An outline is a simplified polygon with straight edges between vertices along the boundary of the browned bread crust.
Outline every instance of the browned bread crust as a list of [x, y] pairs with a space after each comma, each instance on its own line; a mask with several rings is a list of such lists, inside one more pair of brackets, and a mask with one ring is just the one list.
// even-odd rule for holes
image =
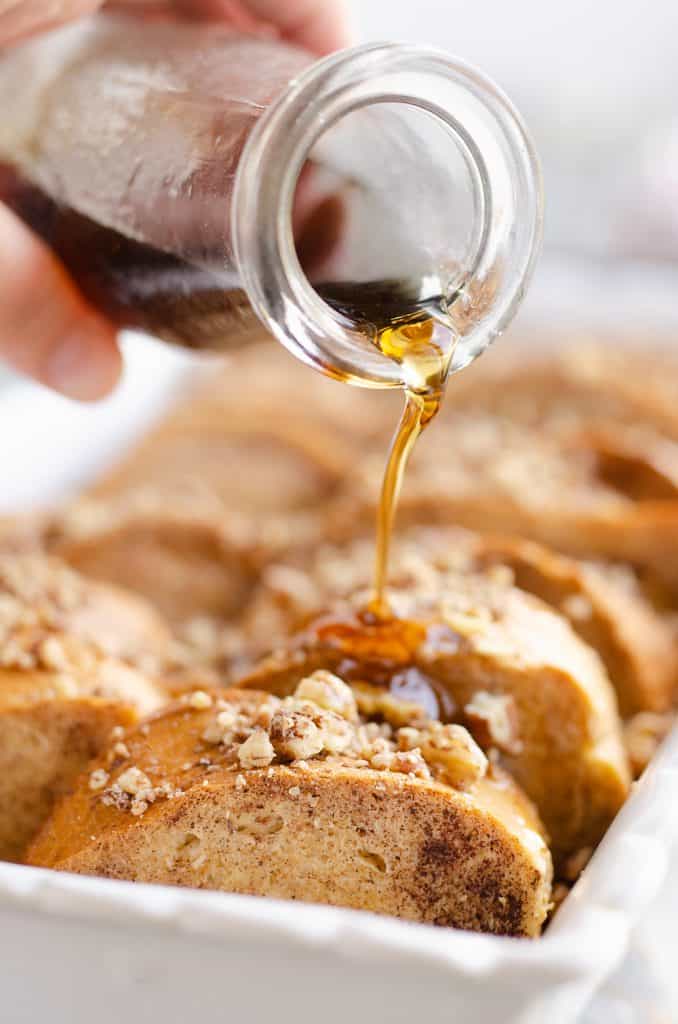
[[82, 501], [71, 506], [52, 526], [50, 549], [85, 576], [114, 583], [140, 594], [160, 610], [175, 629], [194, 618], [209, 616], [223, 621], [231, 617], [247, 598], [256, 578], [257, 550], [250, 537], [209, 502], [169, 502], [157, 496], [150, 499], [110, 502]]
[[[442, 526], [458, 525], [476, 531], [498, 533], [534, 540], [573, 556], [626, 563], [643, 572], [649, 572], [675, 591], [678, 586], [676, 561], [665, 556], [678, 545], [678, 502], [670, 500], [636, 500], [642, 458], [638, 452], [626, 466], [625, 491], [620, 491], [620, 477], [610, 481], [600, 469], [596, 452], [580, 441], [575, 447], [556, 436], [537, 433], [533, 427], [476, 412], [451, 414], [432, 424], [426, 442], [414, 453], [399, 507], [399, 521], [405, 525]], [[344, 497], [343, 522], [368, 524], [373, 521], [382, 462], [374, 455], [362, 462], [362, 486], [356, 488], [356, 495]]]
[[663, 711], [672, 705], [678, 680], [678, 639], [673, 617], [659, 613], [653, 606], [633, 573], [625, 566], [580, 561], [557, 553], [533, 542], [489, 536], [477, 540], [474, 559], [477, 567], [503, 565], [512, 571], [515, 585], [537, 596], [565, 616], [581, 638], [598, 652], [616, 691], [621, 714], [625, 717], [642, 710]]
[[562, 344], [545, 347], [538, 343], [528, 347], [518, 339], [493, 350], [453, 381], [454, 399], [447, 408], [491, 412], [495, 417], [522, 423], [538, 431], [567, 436], [580, 430], [583, 424], [594, 426], [613, 424], [617, 428], [630, 427], [655, 431], [672, 440], [678, 440], [678, 362], [673, 344], [657, 347], [635, 339], [633, 344], [581, 338], [562, 338]]
[[269, 341], [234, 356], [212, 380], [189, 396], [130, 455], [92, 490], [94, 496], [109, 498], [140, 489], [170, 496], [207, 493], [223, 499], [228, 514], [253, 512], [260, 516], [318, 507], [340, 490], [355, 460], [355, 442], [387, 437], [397, 416], [398, 400], [392, 395], [370, 395], [320, 376], [298, 362], [277, 344]]
[[478, 721], [472, 709], [478, 695], [509, 698], [515, 715], [515, 743], [504, 743], [500, 759], [534, 801], [547, 827], [557, 859], [583, 846], [596, 844], [626, 797], [629, 783], [628, 763], [623, 748], [614, 690], [597, 655], [576, 636], [567, 623], [536, 599], [502, 582], [478, 575], [447, 573], [423, 592], [411, 588], [393, 591], [393, 604], [399, 619], [381, 622], [359, 612], [364, 594], [313, 621], [248, 675], [240, 684], [289, 694], [300, 678], [319, 668], [335, 672], [371, 694], [388, 691], [398, 699], [422, 703], [428, 713], [480, 727], [482, 743], [488, 722]]
[[111, 649], [132, 661], [141, 660], [145, 642], [146, 657], [152, 656], [155, 617], [138, 599], [86, 582], [59, 564], [35, 556], [4, 556], [0, 560], [0, 858], [17, 859], [59, 795], [65, 792], [76, 775], [108, 740], [115, 725], [126, 726], [161, 703], [160, 691], [140, 672], [107, 653]]
[[[508, 778], [475, 767], [463, 790], [433, 777], [420, 756], [413, 771], [379, 769], [356, 753], [332, 754], [320, 751], [294, 761], [274, 723], [290, 711], [266, 694], [223, 691], [210, 696], [202, 692], [162, 712], [125, 736], [126, 756], [104, 755], [81, 780], [72, 796], [63, 800], [29, 852], [28, 863], [87, 874], [319, 902], [398, 915], [413, 920], [512, 935], [537, 935], [546, 913], [550, 894], [551, 862], [531, 805]], [[299, 703], [319, 724], [340, 721], [355, 739], [362, 727], [307, 701]], [[234, 730], [224, 735], [224, 715], [232, 717], [239, 716]], [[252, 737], [256, 735], [261, 761], [252, 763]]]
[[162, 660], [172, 636], [164, 621], [151, 605], [136, 595], [113, 586], [86, 579], [58, 560], [39, 553], [0, 554], [0, 664], [11, 664], [11, 651], [6, 650], [8, 643], [16, 644], [18, 638], [25, 647], [31, 638], [54, 634], [66, 636], [72, 644], [78, 643], [92, 648], [101, 655], [114, 657], [140, 668], [155, 668]]
[[[675, 560], [665, 556], [678, 542], [678, 362], [669, 351], [643, 350], [643, 372], [639, 374], [637, 347], [565, 344], [562, 352], [536, 356], [515, 343], [491, 353], [451, 382], [449, 400], [415, 453], [405, 483], [399, 515], [401, 523], [455, 525], [534, 540], [574, 556], [626, 563], [659, 579], [676, 592], [678, 577]], [[361, 461], [362, 484], [345, 495], [344, 520], [372, 521], [383, 457], [373, 449]]]
[[[395, 538], [391, 558], [391, 579], [396, 587], [439, 588], [443, 573], [488, 573], [538, 597], [568, 619], [576, 633], [599, 653], [616, 691], [622, 715], [627, 716], [642, 710], [662, 712], [672, 705], [678, 674], [678, 643], [674, 617], [655, 608], [634, 574], [624, 566], [575, 560], [537, 543], [516, 538], [476, 534], [457, 528], [409, 528]], [[325, 545], [291, 554], [266, 566], [239, 622], [244, 646], [261, 653], [282, 642], [322, 608], [370, 586], [374, 544], [372, 537], [342, 545]]]

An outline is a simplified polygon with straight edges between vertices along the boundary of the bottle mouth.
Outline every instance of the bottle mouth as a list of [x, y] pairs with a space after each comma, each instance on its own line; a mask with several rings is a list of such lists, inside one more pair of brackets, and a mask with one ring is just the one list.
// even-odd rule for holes
[[363, 386], [391, 387], [404, 385], [403, 366], [376, 347], [379, 331], [395, 321], [430, 318], [442, 345], [456, 345], [450, 369], [457, 370], [477, 356], [510, 321], [520, 301], [533, 266], [540, 238], [542, 215], [541, 182], [537, 160], [520, 118], [504, 95], [483, 75], [457, 60], [428, 49], [397, 44], [375, 44], [344, 51], [308, 68], [263, 116], [248, 139], [238, 170], [232, 210], [235, 254], [246, 292], [262, 322], [293, 354], [327, 374]]

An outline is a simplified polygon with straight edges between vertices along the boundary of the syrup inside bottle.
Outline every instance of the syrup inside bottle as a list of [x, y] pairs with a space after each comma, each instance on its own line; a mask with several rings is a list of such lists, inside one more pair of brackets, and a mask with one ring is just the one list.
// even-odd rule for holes
[[[85, 296], [118, 327], [139, 327], [162, 339], [188, 347], [217, 351], [235, 348], [260, 335], [260, 327], [241, 289], [219, 270], [217, 256], [195, 264], [116, 232], [57, 202], [6, 165], [0, 164], [0, 200], [14, 210], [56, 252]], [[421, 278], [368, 281], [322, 281], [323, 268], [341, 233], [343, 212], [337, 195], [324, 195], [305, 207], [303, 220], [295, 224], [295, 242], [301, 265], [320, 296], [363, 331], [384, 356], [401, 365], [405, 396], [404, 410], [390, 448], [378, 508], [374, 597], [369, 610], [383, 619], [390, 617], [387, 596], [388, 559], [397, 500], [408, 460], [417, 438], [439, 409], [457, 335], [445, 320], [443, 299], [433, 287], [423, 300]]]

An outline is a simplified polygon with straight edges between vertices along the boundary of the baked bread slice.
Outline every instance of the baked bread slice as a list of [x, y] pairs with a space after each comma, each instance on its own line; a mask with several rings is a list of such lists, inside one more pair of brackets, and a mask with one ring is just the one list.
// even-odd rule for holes
[[622, 717], [627, 717], [642, 711], [662, 712], [673, 706], [678, 680], [678, 635], [674, 616], [663, 613], [654, 607], [634, 573], [627, 566], [578, 560], [560, 554], [534, 542], [490, 536], [477, 538], [473, 546], [473, 562], [477, 568], [505, 566], [510, 569], [516, 586], [537, 596], [565, 616], [579, 636], [598, 652], [615, 689]]
[[678, 441], [678, 363], [673, 342], [664, 346], [624, 343], [617, 338], [613, 344], [603, 338], [559, 338], [560, 344], [525, 343], [519, 339], [495, 348], [453, 380], [454, 401], [448, 404], [448, 409], [491, 413], [495, 417], [526, 425], [534, 430], [567, 437], [585, 425], [654, 431], [671, 440]]
[[[66, 568], [38, 557], [4, 556], [0, 559], [0, 859], [18, 859], [59, 795], [63, 794], [91, 757], [107, 743], [115, 726], [126, 726], [160, 705], [162, 696], [156, 686], [138, 670], [105, 652], [106, 645], [134, 659], [140, 655], [139, 640], [152, 615], [141, 602], [109, 589], [87, 584]], [[140, 623], [132, 622], [139, 611]]]
[[[398, 513], [401, 525], [443, 526], [458, 525], [476, 531], [512, 535], [533, 540], [575, 557], [630, 564], [637, 571], [657, 579], [674, 594], [678, 586], [678, 564], [665, 554], [678, 546], [678, 501], [669, 500], [636, 500], [637, 483], [620, 492], [618, 479], [610, 482], [599, 470], [598, 455], [579, 439], [577, 445], [535, 430], [533, 426], [507, 421], [487, 412], [453, 413], [430, 425], [426, 436], [413, 455], [403, 487]], [[373, 521], [384, 459], [367, 454], [356, 477], [355, 493], [343, 497], [343, 508], [334, 514], [335, 530], [342, 521], [348, 525], [344, 533], [350, 537], [358, 522], [364, 527]], [[639, 453], [634, 454], [637, 476]]]
[[[61, 802], [28, 853], [27, 863], [86, 874], [333, 904], [395, 915], [412, 920], [510, 935], [538, 935], [550, 899], [551, 863], [540, 825], [531, 804], [507, 776], [490, 766], [465, 729], [421, 721], [418, 729], [395, 731], [359, 720], [350, 690], [338, 679], [322, 673], [303, 683], [297, 696], [282, 702], [264, 693], [230, 691], [194, 693], [126, 734], [123, 757], [114, 748], [92, 765], [72, 794]], [[414, 731], [425, 738], [422, 749], [412, 749]]]
[[157, 492], [166, 498], [208, 494], [221, 499], [228, 514], [280, 515], [323, 505], [341, 489], [354, 462], [356, 440], [363, 442], [378, 434], [380, 451], [397, 418], [398, 403], [393, 404], [393, 396], [375, 396], [322, 377], [290, 356], [281, 346], [269, 341], [233, 356], [208, 384], [193, 392], [119, 465], [93, 488], [92, 496], [109, 498], [139, 490]]
[[258, 518], [244, 522], [226, 514], [217, 502], [192, 498], [169, 502], [160, 495], [139, 495], [112, 500], [82, 499], [54, 518], [49, 535], [49, 549], [89, 579], [107, 581], [135, 592], [155, 607], [172, 628], [172, 644], [165, 644], [162, 667], [165, 680], [172, 690], [196, 685], [198, 672], [203, 684], [223, 682], [225, 672], [234, 672], [246, 657], [245, 637], [237, 622], [250, 601], [264, 566], [290, 547], [310, 544], [318, 522], [311, 516], [289, 516], [265, 523]]
[[322, 668], [346, 678], [356, 690], [365, 710], [394, 717], [401, 703], [420, 705], [431, 716], [468, 725], [485, 748], [496, 747], [503, 763], [535, 803], [549, 833], [556, 859], [598, 842], [628, 793], [629, 775], [614, 691], [598, 656], [574, 634], [568, 623], [537, 599], [496, 578], [449, 571], [440, 575], [437, 587], [431, 578], [423, 590], [411, 587], [390, 592], [396, 619], [381, 620], [364, 611], [364, 593], [316, 618], [242, 679], [240, 685], [289, 695], [302, 677]]
[[229, 619], [247, 598], [256, 578], [258, 549], [249, 533], [211, 501], [188, 500], [171, 502], [159, 495], [139, 495], [133, 498], [108, 501], [85, 499], [75, 503], [54, 519], [49, 540], [49, 550], [86, 577], [116, 584], [141, 595], [162, 613], [175, 630], [196, 617], [210, 617], [221, 621]]
[[[400, 531], [393, 541], [389, 573], [394, 586], [439, 590], [444, 573], [488, 573], [540, 598], [568, 620], [577, 634], [598, 652], [616, 691], [621, 713], [625, 717], [643, 710], [662, 712], [672, 705], [678, 676], [678, 637], [674, 615], [655, 608], [632, 571], [623, 566], [582, 561], [557, 553], [542, 545], [516, 538], [477, 534], [457, 528], [412, 528]], [[252, 596], [238, 622], [242, 646], [262, 654], [281, 643], [321, 609], [370, 586], [374, 544], [372, 536], [340, 546], [327, 544], [289, 554], [264, 567]]]
[[11, 664], [13, 646], [18, 638], [25, 646], [37, 630], [64, 635], [93, 649], [100, 655], [113, 657], [142, 670], [156, 671], [163, 663], [172, 635], [165, 621], [151, 605], [135, 594], [115, 586], [86, 579], [59, 560], [40, 552], [13, 554], [0, 553], [0, 665]]

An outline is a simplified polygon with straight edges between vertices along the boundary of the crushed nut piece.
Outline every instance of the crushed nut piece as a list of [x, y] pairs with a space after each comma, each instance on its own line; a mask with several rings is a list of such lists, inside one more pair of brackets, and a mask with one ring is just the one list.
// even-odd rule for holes
[[419, 778], [431, 780], [431, 773], [429, 767], [424, 758], [419, 748], [415, 748], [411, 750], [395, 752], [391, 766], [392, 771], [403, 773]]
[[395, 758], [395, 752], [391, 750], [383, 750], [377, 752], [372, 755], [368, 762], [375, 770], [391, 770], [394, 764]]
[[238, 758], [242, 767], [246, 769], [267, 767], [274, 760], [275, 752], [268, 735], [263, 729], [257, 729], [238, 747]]
[[198, 710], [203, 710], [211, 707], [213, 702], [211, 696], [203, 690], [197, 690], [190, 694], [187, 700], [187, 702], [191, 708]]
[[123, 792], [133, 795], [140, 795], [148, 790], [152, 789], [151, 781], [145, 773], [135, 766], [132, 766], [124, 771], [117, 779], [117, 784]]
[[66, 671], [69, 667], [69, 661], [62, 642], [55, 636], [49, 636], [41, 643], [39, 653], [40, 660], [46, 668], [57, 671]]
[[441, 725], [436, 723], [438, 727], [422, 733], [421, 751], [428, 764], [440, 770], [444, 781], [455, 788], [464, 789], [476, 782], [487, 773], [488, 759], [469, 733], [464, 727], [454, 724]]
[[290, 760], [305, 759], [313, 756], [321, 752], [324, 745], [323, 736], [311, 717], [298, 711], [281, 708], [275, 712], [271, 721], [270, 732], [270, 738], [274, 749], [279, 756]]
[[318, 670], [299, 682], [294, 695], [298, 699], [312, 701], [324, 710], [333, 712], [350, 721], [356, 721], [358, 714], [356, 700], [352, 690], [343, 680], [328, 671]]
[[256, 713], [256, 724], [268, 731], [275, 710], [280, 706], [280, 700], [271, 694], [265, 703], [258, 706]]
[[519, 734], [518, 718], [514, 698], [508, 695], [493, 694], [486, 691], [478, 691], [464, 709], [464, 714], [470, 729], [480, 746], [486, 749], [493, 746], [506, 753], [515, 755], [521, 752], [522, 744]]
[[109, 777], [109, 773], [103, 769], [97, 769], [92, 771], [89, 777], [89, 788], [92, 790], [98, 790], [103, 788], [107, 784]]
[[422, 736], [421, 730], [413, 727], [402, 727], [397, 733], [398, 746], [400, 750], [411, 750], [419, 746], [421, 742]]
[[314, 721], [319, 731], [323, 749], [332, 754], [338, 754], [347, 750], [351, 744], [354, 734], [354, 730], [348, 721], [335, 713], [330, 711], [321, 712]]
[[288, 794], [293, 798], [298, 798], [301, 794], [301, 790], [299, 786], [293, 786], [288, 790]]
[[206, 742], [214, 744], [220, 744], [227, 745], [233, 741], [237, 720], [236, 712], [232, 708], [228, 708], [218, 712], [214, 719], [208, 724], [202, 734], [202, 739]]
[[235, 788], [239, 791], [244, 791], [247, 787], [247, 782], [245, 776], [241, 774], [238, 774], [235, 781]]

